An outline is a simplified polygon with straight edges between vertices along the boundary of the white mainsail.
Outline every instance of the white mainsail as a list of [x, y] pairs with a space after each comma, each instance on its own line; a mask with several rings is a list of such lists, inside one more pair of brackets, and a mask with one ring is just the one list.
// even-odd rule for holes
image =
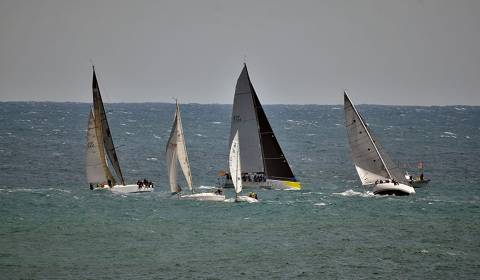
[[380, 145], [355, 107], [345, 92], [344, 95], [344, 106], [348, 138], [352, 154], [352, 158], [359, 176], [363, 185], [369, 185], [374, 184], [377, 180], [394, 179], [399, 182], [404, 182], [405, 180], [398, 171], [398, 169], [393, 162]]
[[103, 146], [98, 144], [96, 133], [94, 117], [93, 112], [90, 110], [88, 125], [87, 136], [87, 143], [85, 159], [85, 167], [87, 179], [88, 183], [92, 184], [96, 184], [103, 183], [107, 182], [107, 177], [104, 171], [105, 159], [102, 160], [101, 156], [100, 149], [103, 149]]
[[181, 191], [181, 189], [177, 183], [177, 158], [179, 162], [184, 175], [188, 185], [189, 189], [193, 192], [192, 176], [191, 173], [186, 146], [183, 130], [178, 102], [177, 101], [176, 107], [176, 111], [174, 121], [169, 139], [167, 143], [166, 151], [167, 169], [168, 170], [170, 186], [173, 193], [177, 193]]
[[229, 168], [236, 194], [239, 194], [242, 190], [242, 172], [240, 156], [239, 133], [238, 131], [237, 131], [232, 141], [229, 157]]

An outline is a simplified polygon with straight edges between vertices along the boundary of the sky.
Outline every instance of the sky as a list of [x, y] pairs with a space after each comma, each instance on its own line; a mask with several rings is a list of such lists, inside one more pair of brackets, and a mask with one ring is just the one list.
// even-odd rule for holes
[[192, 0], [152, 1], [142, 0], [0, 0], [0, 101], [54, 101], [91, 102], [92, 62], [95, 66], [104, 102], [172, 102], [172, 97], [178, 97], [181, 103], [232, 103], [236, 81], [246, 60], [253, 84], [262, 104], [342, 104], [344, 88], [356, 104], [417, 105], [480, 105], [480, 0], [300, 0], [294, 1], [272, 0]]

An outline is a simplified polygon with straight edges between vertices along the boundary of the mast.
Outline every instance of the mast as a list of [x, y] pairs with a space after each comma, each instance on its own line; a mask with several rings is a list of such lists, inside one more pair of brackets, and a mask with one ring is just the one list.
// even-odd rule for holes
[[96, 125], [98, 128], [97, 133], [97, 137], [99, 137], [99, 143], [103, 143], [107, 156], [111, 163], [114, 168], [115, 172], [120, 179], [122, 185], [125, 185], [124, 177], [123, 176], [116, 153], [108, 123], [105, 111], [98, 84], [95, 72], [94, 65], [93, 68], [93, 75], [92, 88], [93, 94], [94, 112], [94, 116], [96, 121]]

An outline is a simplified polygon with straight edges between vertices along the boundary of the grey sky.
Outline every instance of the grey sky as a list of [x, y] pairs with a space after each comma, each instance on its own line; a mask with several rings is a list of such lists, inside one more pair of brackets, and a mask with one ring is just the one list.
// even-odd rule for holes
[[457, 104], [480, 105], [480, 0], [390, 0], [236, 1], [152, 1], [4, 0], [0, 0], [0, 102], [9, 100], [91, 101], [91, 79], [90, 58], [94, 61], [105, 102], [171, 102], [171, 96], [178, 96], [182, 102], [217, 103], [232, 103], [236, 79], [240, 73], [245, 54], [251, 76], [262, 103], [307, 104], [341, 104], [343, 100], [342, 90], [347, 87], [354, 103], [436, 105]]

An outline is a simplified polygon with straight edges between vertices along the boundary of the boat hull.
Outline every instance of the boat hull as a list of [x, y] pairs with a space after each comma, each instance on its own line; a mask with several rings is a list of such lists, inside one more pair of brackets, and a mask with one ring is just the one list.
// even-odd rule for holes
[[153, 190], [153, 188], [149, 187], [140, 187], [136, 184], [132, 184], [128, 185], [116, 185], [109, 189], [114, 193], [133, 193], [152, 192]]
[[206, 201], [217, 201], [222, 202], [226, 199], [225, 196], [226, 195], [220, 195], [212, 193], [193, 193], [195, 194], [186, 195], [182, 195], [178, 198], [183, 199], [193, 200]]
[[408, 195], [415, 194], [415, 189], [411, 186], [399, 183], [400, 184], [396, 184], [389, 182], [391, 183], [385, 183], [375, 184], [373, 188], [373, 193], [377, 195], [390, 195], [403, 196]]
[[[242, 187], [245, 188], [260, 188], [280, 190], [301, 190], [302, 186], [300, 182], [288, 181], [275, 180], [267, 179], [266, 181], [262, 182], [247, 181], [243, 181]], [[232, 188], [234, 187], [232, 182], [231, 179], [225, 179], [224, 184], [222, 187], [227, 188]]]

